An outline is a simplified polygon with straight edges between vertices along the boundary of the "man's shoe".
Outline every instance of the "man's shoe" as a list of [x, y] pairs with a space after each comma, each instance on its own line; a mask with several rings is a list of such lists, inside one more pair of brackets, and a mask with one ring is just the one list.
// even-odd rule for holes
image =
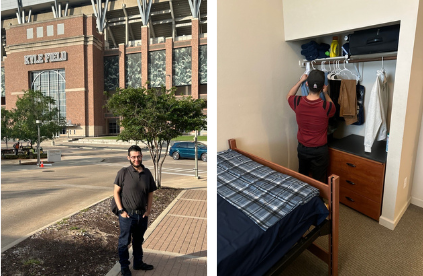
[[122, 276], [132, 276], [132, 274], [129, 268], [121, 268], [121, 272]]
[[143, 262], [141, 264], [137, 265], [134, 264], [133, 269], [136, 270], [150, 270], [154, 269], [154, 266], [152, 265], [147, 264]]

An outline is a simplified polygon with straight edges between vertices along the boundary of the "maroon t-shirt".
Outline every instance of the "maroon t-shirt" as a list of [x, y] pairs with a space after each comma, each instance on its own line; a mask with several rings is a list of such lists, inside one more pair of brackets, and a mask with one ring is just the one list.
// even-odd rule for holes
[[328, 121], [330, 117], [334, 116], [336, 109], [335, 105], [331, 102], [327, 102], [320, 99], [314, 100], [310, 100], [305, 96], [290, 96], [288, 100], [290, 107], [295, 111], [298, 128], [297, 138], [300, 143], [307, 147], [318, 147], [327, 144], [327, 135]]

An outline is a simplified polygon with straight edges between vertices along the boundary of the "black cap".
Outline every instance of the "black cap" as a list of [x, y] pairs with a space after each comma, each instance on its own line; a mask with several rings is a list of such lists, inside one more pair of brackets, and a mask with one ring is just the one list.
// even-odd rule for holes
[[321, 92], [323, 88], [325, 81], [325, 75], [323, 71], [317, 70], [312, 70], [309, 74], [307, 80], [308, 85], [309, 89], [310, 90], [314, 92]]

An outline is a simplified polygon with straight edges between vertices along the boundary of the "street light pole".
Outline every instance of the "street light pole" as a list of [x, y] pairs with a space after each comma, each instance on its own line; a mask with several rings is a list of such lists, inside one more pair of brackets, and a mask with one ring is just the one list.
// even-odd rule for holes
[[199, 179], [198, 172], [198, 144], [197, 142], [198, 132], [196, 129], [195, 134], [194, 140], [195, 144], [195, 170], [194, 168], [195, 172], [195, 176], [198, 180]]
[[41, 120], [36, 120], [36, 122], [38, 129], [38, 135], [37, 152], [37, 165], [39, 168], [40, 164], [40, 148], [39, 150], [40, 146], [40, 128]]

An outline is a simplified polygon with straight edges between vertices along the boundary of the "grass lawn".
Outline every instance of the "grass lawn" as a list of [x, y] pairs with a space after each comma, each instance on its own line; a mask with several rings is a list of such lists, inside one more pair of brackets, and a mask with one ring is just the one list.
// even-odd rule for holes
[[[189, 135], [185, 135], [187, 136], [180, 136], [174, 139], [171, 140], [173, 141], [193, 141], [194, 137], [195, 136]], [[116, 140], [117, 138], [117, 136], [104, 136], [100, 137], [90, 138], [91, 139], [101, 139]], [[207, 141], [207, 136], [198, 136], [198, 141]]]

